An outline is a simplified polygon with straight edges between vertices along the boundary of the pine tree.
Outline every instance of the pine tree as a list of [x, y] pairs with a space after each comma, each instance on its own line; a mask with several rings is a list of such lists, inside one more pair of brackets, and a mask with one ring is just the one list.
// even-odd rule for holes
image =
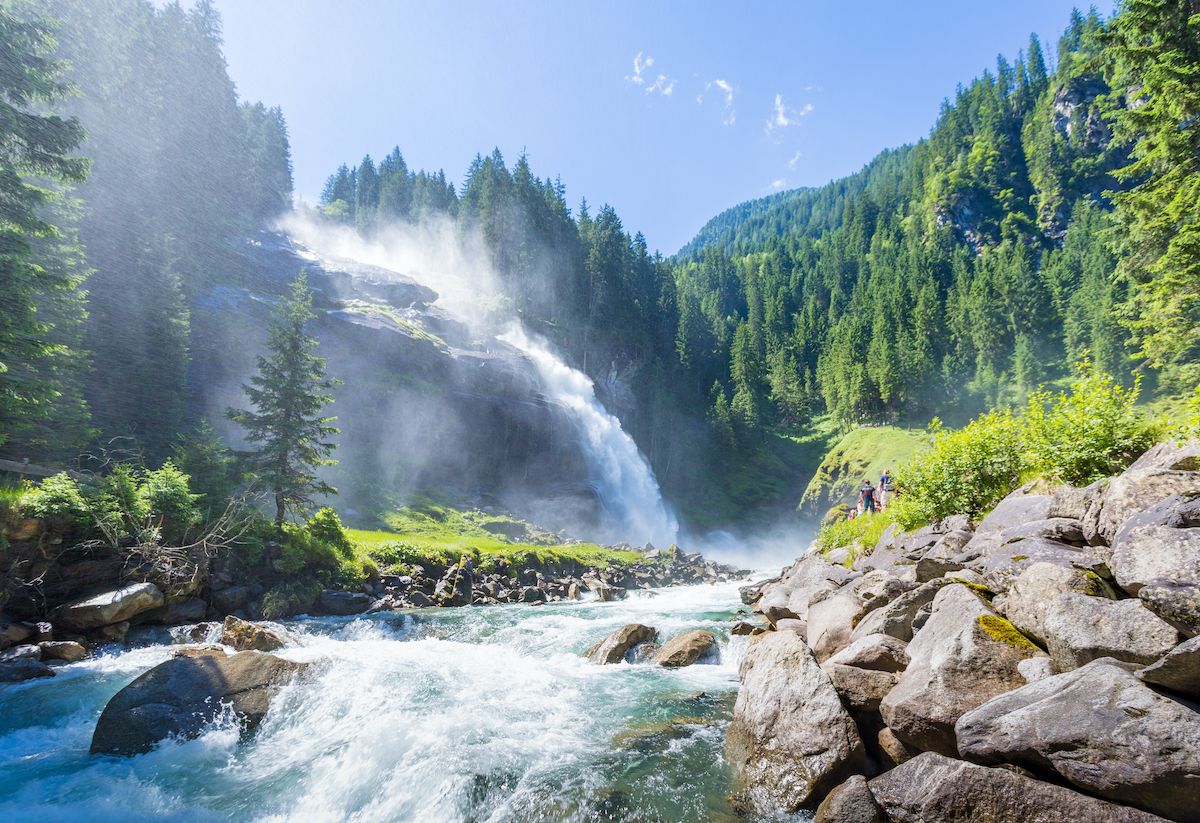
[[67, 182], [82, 182], [88, 168], [87, 161], [69, 155], [81, 142], [85, 133], [77, 120], [44, 112], [62, 99], [70, 89], [60, 78], [60, 64], [49, 57], [55, 44], [49, 26], [41, 21], [21, 21], [0, 4], [0, 186], [0, 445], [16, 430], [49, 414], [50, 406], [61, 393], [53, 380], [58, 364], [71, 355], [70, 347], [52, 337], [51, 313], [39, 312], [39, 305], [56, 292], [78, 286], [80, 270], [54, 262], [43, 268], [33, 257], [33, 243], [58, 237], [59, 231], [44, 218], [43, 208], [56, 197], [49, 187], [32, 183], [30, 177]]
[[319, 467], [334, 465], [337, 461], [331, 458], [336, 445], [329, 439], [339, 431], [332, 424], [337, 418], [322, 416], [323, 408], [333, 401], [332, 390], [339, 382], [325, 376], [325, 360], [316, 354], [317, 341], [307, 335], [305, 327], [315, 316], [306, 274], [302, 272], [293, 284], [290, 295], [281, 305], [269, 328], [268, 343], [269, 354], [258, 358], [258, 372], [243, 388], [254, 410], [228, 409], [227, 415], [246, 429], [248, 442], [261, 444], [251, 462], [275, 497], [275, 524], [282, 526], [288, 512], [303, 514], [311, 507], [315, 495], [335, 494], [337, 490], [315, 476]]

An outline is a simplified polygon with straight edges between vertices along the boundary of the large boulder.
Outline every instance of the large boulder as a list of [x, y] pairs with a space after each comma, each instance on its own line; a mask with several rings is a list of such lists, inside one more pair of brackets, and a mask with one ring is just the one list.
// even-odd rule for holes
[[1161, 659], [1139, 671], [1138, 676], [1145, 682], [1168, 689], [1193, 698], [1200, 698], [1200, 636], [1190, 639], [1174, 648]]
[[963, 550], [976, 555], [984, 554], [1008, 541], [1007, 533], [1021, 528], [1030, 522], [1048, 519], [1052, 500], [1050, 495], [1034, 493], [1028, 485], [1014, 491], [998, 503], [976, 526], [972, 537]]
[[1008, 622], [1000, 617], [973, 591], [964, 584], [952, 584], [942, 589], [934, 599], [932, 615], [907, 648], [910, 662], [897, 684], [882, 701], [880, 709], [884, 721], [900, 739], [917, 748], [953, 756], [957, 754], [954, 726], [959, 717], [997, 695], [1026, 684], [1017, 667], [1021, 660], [1045, 654]]
[[905, 642], [910, 641], [914, 635], [913, 623], [920, 611], [931, 604], [938, 592], [953, 581], [940, 578], [925, 583], [910, 591], [906, 592], [887, 604], [870, 612], [855, 627], [851, 634], [851, 643], [874, 634], [884, 634]]
[[[1094, 541], [1112, 545], [1122, 527], [1134, 516], [1146, 511], [1167, 498], [1177, 495], [1184, 499], [1200, 496], [1200, 471], [1185, 471], [1149, 466], [1140, 468], [1132, 468], [1113, 478], [1107, 486], [1094, 514], [1090, 515], [1094, 524]], [[1090, 526], [1085, 520], [1085, 529]]]
[[1101, 823], [1163, 823], [1162, 819], [1144, 812], [1104, 801], [1005, 769], [984, 767], [929, 752], [922, 754], [871, 780], [868, 787], [891, 823]]
[[108, 591], [72, 602], [61, 607], [55, 612], [54, 623], [61, 628], [76, 631], [83, 631], [127, 621], [132, 617], [164, 605], [164, 595], [153, 583], [136, 583], [117, 590]]
[[906, 648], [907, 644], [896, 638], [883, 634], [872, 634], [860, 638], [828, 659], [828, 663], [850, 666], [869, 670], [898, 673], [904, 670], [910, 661]]
[[865, 768], [865, 750], [854, 722], [840, 702], [839, 696], [802, 639], [791, 632], [771, 632], [752, 642], [740, 668], [740, 686], [726, 740], [726, 757], [733, 770], [735, 807], [747, 813], [761, 816], [815, 807], [831, 789]]
[[247, 728], [252, 730], [265, 716], [271, 699], [281, 685], [306, 666], [260, 652], [249, 651], [229, 656], [174, 657], [152, 668], [117, 693], [104, 708], [93, 735], [91, 752], [97, 754], [130, 755], [148, 751], [167, 736], [186, 738], [196, 737], [228, 704]]
[[716, 639], [712, 633], [704, 630], [692, 630], [679, 635], [664, 644], [654, 657], [654, 662], [661, 666], [669, 668], [677, 668], [691, 665], [714, 651], [716, 647]]
[[770, 617], [772, 612], [802, 620], [806, 620], [809, 602], [817, 593], [836, 589], [851, 576], [851, 572], [843, 566], [832, 564], [818, 554], [810, 553], [801, 557], [774, 582], [762, 585], [760, 596], [754, 604], [754, 609]]
[[46, 661], [59, 661], [69, 663], [77, 662], [87, 656], [87, 648], [78, 642], [70, 641], [45, 641], [38, 644], [41, 660]]
[[830, 680], [846, 708], [851, 711], [862, 714], [877, 712], [881, 702], [896, 684], [898, 677], [896, 673], [860, 668], [827, 661], [820, 666]]
[[654, 628], [640, 624], [627, 624], [611, 634], [605, 639], [588, 651], [587, 656], [591, 662], [599, 664], [613, 664], [622, 662], [630, 651], [636, 646], [643, 643], [653, 642], [657, 637], [657, 632]]
[[168, 625], [195, 623], [202, 621], [206, 616], [208, 605], [204, 600], [196, 597], [168, 600], [163, 606], [146, 612], [141, 618], [147, 622], [160, 623]]
[[353, 615], [362, 613], [368, 610], [373, 602], [370, 596], [362, 592], [351, 592], [326, 589], [319, 594], [318, 605], [323, 613], [333, 615]]
[[1195, 820], [1200, 796], [1200, 713], [1149, 688], [1116, 661], [1102, 658], [1074, 671], [1047, 678], [998, 697], [963, 715], [956, 727], [958, 749], [963, 757], [985, 764], [1013, 763], [1054, 775], [1096, 795], [1137, 806], [1175, 820]]
[[434, 601], [438, 606], [455, 607], [470, 605], [473, 601], [473, 592], [474, 580], [472, 564], [470, 560], [466, 560], [450, 567], [440, 581], [436, 584], [433, 596]]
[[855, 775], [832, 791], [821, 803], [816, 811], [813, 823], [886, 823], [886, 819], [870, 791], [865, 776]]
[[906, 582], [883, 570], [874, 570], [834, 591], [817, 593], [810, 601], [807, 612], [806, 639], [820, 663], [850, 644], [853, 630], [866, 615], [913, 588], [913, 584]]
[[1180, 640], [1177, 630], [1162, 620], [1135, 599], [1117, 601], [1069, 591], [1056, 597], [1046, 610], [1043, 624], [1047, 647], [1057, 669], [1065, 672], [1104, 657], [1140, 664], [1150, 664], [1173, 649]]
[[0, 662], [0, 683], [9, 683], [22, 682], [31, 679], [56, 676], [54, 670], [36, 658], [26, 657], [20, 657]]
[[1095, 568], [1103, 562], [1096, 551], [1041, 537], [1031, 537], [1019, 539], [988, 548], [979, 557], [972, 560], [970, 566], [982, 575], [988, 588], [997, 593], [1007, 592], [1018, 577], [1035, 564], [1047, 563], [1066, 568]]
[[1190, 636], [1200, 635], [1200, 498], [1188, 499], [1175, 495], [1162, 500], [1126, 521], [1115, 536], [1109, 564], [1118, 585], [1129, 594], [1139, 596], [1149, 608]]
[[242, 609], [250, 599], [252, 594], [249, 587], [242, 585], [232, 585], [212, 592], [211, 599], [213, 606], [219, 613], [228, 614]]
[[1013, 582], [1006, 596], [1003, 615], [1019, 629], [1044, 644], [1046, 640], [1044, 621], [1047, 610], [1062, 593], [1079, 592], [1092, 595], [1116, 597], [1111, 587], [1093, 572], [1053, 563], [1037, 562], [1025, 569]]
[[269, 627], [254, 623], [229, 615], [224, 621], [220, 638], [221, 643], [240, 651], [273, 651], [286, 645], [291, 639], [286, 633]]

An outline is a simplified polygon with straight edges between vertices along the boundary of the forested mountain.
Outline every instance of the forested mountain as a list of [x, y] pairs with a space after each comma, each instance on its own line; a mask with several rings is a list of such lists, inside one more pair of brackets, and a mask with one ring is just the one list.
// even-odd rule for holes
[[[30, 49], [41, 55], [45, 87], [56, 90], [39, 96], [78, 132], [71, 152], [88, 159], [89, 171], [74, 190], [56, 186], [44, 196], [43, 220], [54, 229], [24, 231], [33, 264], [53, 274], [29, 298], [39, 317], [49, 317], [51, 347], [43, 358], [20, 358], [23, 384], [40, 387], [44, 402], [25, 402], [5, 411], [0, 427], [8, 436], [0, 447], [13, 455], [35, 459], [72, 456], [94, 441], [126, 436], [150, 459], [161, 459], [178, 435], [196, 422], [197, 396], [204, 388], [189, 383], [190, 350], [189, 300], [223, 271], [230, 236], [252, 230], [290, 206], [292, 185], [286, 127], [280, 110], [239, 102], [221, 52], [219, 21], [210, 3], [201, 1], [185, 11], [177, 2], [159, 8], [142, 0], [25, 0], [0, 5], [6, 26], [25, 28]], [[29, 99], [19, 88], [4, 88], [10, 106]], [[19, 163], [21, 172], [50, 172]]]

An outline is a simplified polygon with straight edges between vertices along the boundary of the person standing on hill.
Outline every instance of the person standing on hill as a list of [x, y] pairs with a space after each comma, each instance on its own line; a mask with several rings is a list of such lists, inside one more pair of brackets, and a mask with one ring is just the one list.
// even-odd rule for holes
[[881, 510], [887, 507], [888, 502], [892, 495], [893, 487], [893, 480], [890, 469], [885, 469], [880, 478], [879, 485], [879, 504]]
[[861, 504], [863, 513], [874, 513], [876, 509], [876, 488], [872, 484], [870, 478], [866, 478], [859, 490], [859, 497]]

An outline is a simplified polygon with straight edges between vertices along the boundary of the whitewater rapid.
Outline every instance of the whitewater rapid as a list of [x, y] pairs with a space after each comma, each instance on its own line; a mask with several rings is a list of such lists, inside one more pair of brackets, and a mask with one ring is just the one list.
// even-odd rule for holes
[[[232, 722], [217, 722], [197, 740], [165, 743], [149, 754], [128, 758], [90, 756], [87, 750], [97, 717], [110, 695], [171, 653], [164, 630], [146, 638], [151, 645], [111, 653], [61, 668], [57, 678], [0, 689], [0, 821], [362, 821], [490, 821], [734, 821], [726, 800], [730, 784], [720, 748], [737, 684], [737, 667], [745, 639], [729, 637], [730, 619], [740, 605], [735, 584], [670, 588], [653, 594], [635, 593], [628, 601], [424, 610], [353, 618], [300, 619], [286, 624], [301, 640], [281, 655], [318, 664], [315, 677], [285, 687], [256, 735], [242, 742]], [[673, 671], [650, 665], [595, 666], [582, 657], [588, 647], [628, 621], [655, 626], [663, 639], [692, 628], [707, 628], [719, 637], [719, 660]]]
[[647, 541], [664, 548], [677, 541], [679, 523], [666, 504], [651, 466], [632, 438], [622, 427], [619, 420], [604, 407], [595, 394], [593, 381], [585, 374], [567, 365], [544, 340], [528, 335], [520, 325], [514, 323], [500, 339], [511, 344], [529, 357], [537, 370], [546, 396], [568, 411], [580, 435], [588, 466], [589, 479], [604, 509], [605, 518], [599, 539], [610, 542], [624, 541], [640, 545]]

